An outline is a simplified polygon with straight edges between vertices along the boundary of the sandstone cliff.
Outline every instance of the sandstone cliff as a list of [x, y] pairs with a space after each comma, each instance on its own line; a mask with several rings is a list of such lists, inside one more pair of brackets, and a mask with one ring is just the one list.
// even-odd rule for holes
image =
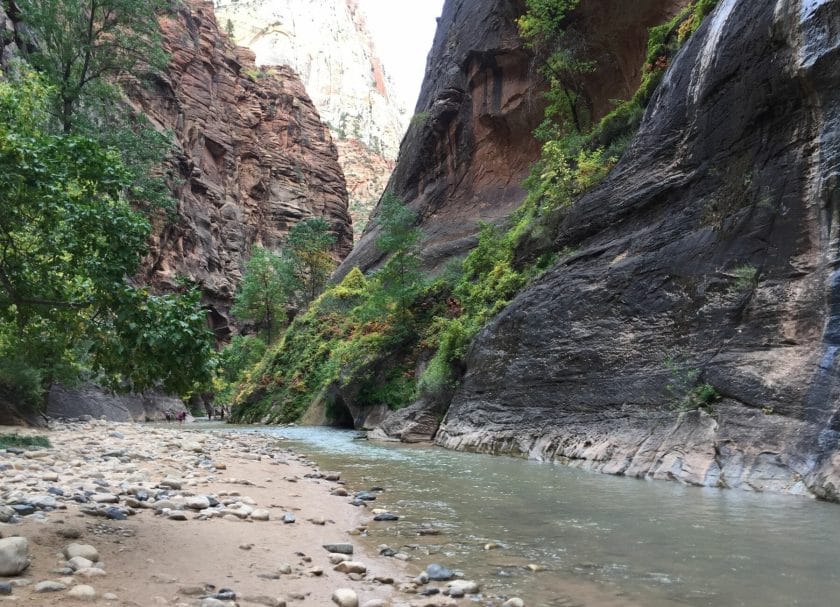
[[356, 0], [216, 0], [215, 5], [219, 21], [234, 34], [236, 42], [253, 50], [259, 65], [288, 64], [299, 74], [321, 115], [330, 128], [338, 148], [340, 161], [348, 181], [350, 204], [354, 225], [363, 226], [382, 192], [392, 169], [408, 119], [406, 111], [392, 95], [392, 85], [375, 50], [362, 13]]
[[[435, 440], [445, 447], [499, 453], [516, 453], [616, 474], [673, 479], [692, 484], [809, 493], [830, 499], [840, 499], [840, 309], [837, 271], [840, 199], [840, 0], [722, 0], [673, 62], [646, 113], [640, 132], [607, 180], [572, 206], [556, 234], [555, 247], [575, 251], [525, 291], [479, 335], [468, 357], [466, 374]], [[665, 363], [670, 358], [721, 394], [711, 413], [669, 411], [674, 376]]]
[[[420, 253], [426, 270], [437, 271], [448, 261], [466, 253], [475, 245], [480, 221], [503, 225], [526, 195], [521, 184], [541, 151], [532, 133], [542, 120], [544, 107], [541, 92], [545, 89], [530, 52], [526, 49], [515, 22], [524, 11], [524, 0], [448, 0], [445, 4], [427, 66], [415, 116], [402, 143], [399, 160], [388, 187], [417, 212], [424, 235]], [[687, 4], [687, 0], [643, 0], [628, 7], [627, 2], [584, 3], [575, 26], [588, 41], [588, 56], [598, 65], [585, 90], [597, 119], [611, 108], [612, 100], [629, 98], [638, 87], [649, 27], [661, 23]], [[355, 266], [368, 271], [380, 262], [375, 225], [371, 226], [337, 272], [341, 277]]]
[[251, 51], [232, 45], [218, 27], [211, 2], [189, 0], [161, 20], [166, 49], [172, 56], [167, 70], [149, 84], [128, 86], [129, 102], [149, 116], [157, 128], [172, 131], [175, 141], [173, 190], [178, 201], [177, 220], [159, 225], [152, 242], [152, 254], [142, 269], [141, 279], [159, 288], [170, 289], [180, 275], [199, 281], [212, 308], [212, 321], [221, 337], [226, 331], [228, 309], [252, 245], [256, 243], [276, 249], [291, 226], [305, 217], [325, 217], [336, 235], [335, 256], [342, 258], [352, 245], [352, 229], [348, 213], [346, 187], [333, 141], [297, 76], [288, 67], [257, 68]]

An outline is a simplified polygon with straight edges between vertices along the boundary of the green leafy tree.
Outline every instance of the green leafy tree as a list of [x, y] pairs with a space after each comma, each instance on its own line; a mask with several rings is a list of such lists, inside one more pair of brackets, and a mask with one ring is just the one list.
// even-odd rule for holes
[[520, 32], [541, 63], [540, 71], [548, 81], [549, 88], [545, 95], [547, 100], [546, 119], [538, 132], [543, 139], [557, 136], [558, 129], [569, 119], [577, 133], [583, 133], [590, 119], [589, 99], [584, 95], [583, 80], [586, 75], [594, 70], [594, 63], [583, 58], [585, 47], [584, 40], [565, 28], [568, 16], [579, 5], [579, 0], [526, 0], [527, 11], [518, 21]]
[[306, 307], [323, 289], [330, 275], [336, 264], [331, 255], [331, 249], [335, 241], [328, 222], [322, 218], [309, 218], [299, 222], [290, 230], [285, 243], [284, 253], [293, 269], [294, 275], [299, 283], [301, 307]]
[[379, 206], [378, 223], [381, 231], [375, 245], [388, 256], [387, 262], [376, 274], [379, 291], [378, 296], [374, 298], [374, 302], [393, 302], [399, 320], [407, 320], [410, 315], [410, 307], [422, 286], [423, 282], [416, 250], [422, 232], [416, 225], [416, 214], [401, 200], [391, 192], [385, 192]]
[[132, 209], [124, 195], [130, 177], [116, 150], [105, 148], [97, 141], [80, 135], [51, 134], [42, 128], [50, 88], [32, 74], [25, 74], [18, 83], [0, 82], [0, 200], [4, 200], [0, 221], [0, 358], [21, 360], [39, 372], [45, 387], [57, 379], [71, 379], [86, 371], [123, 387], [142, 390], [155, 385], [179, 392], [208, 379], [213, 342], [196, 292], [159, 297], [130, 287], [126, 281], [134, 272], [145, 250], [150, 228], [145, 217]]
[[127, 74], [136, 76], [146, 71], [163, 68], [167, 59], [161, 45], [161, 34], [157, 21], [157, 13], [166, 6], [165, 0], [13, 0], [14, 8], [26, 26], [31, 38], [26, 57], [34, 67], [46, 76], [49, 82], [55, 85], [54, 113], [65, 133], [73, 132], [81, 106], [100, 103], [114, 94], [114, 89], [108, 80]]
[[286, 320], [286, 307], [298, 284], [294, 274], [294, 268], [288, 259], [256, 245], [245, 267], [245, 271], [236, 296], [232, 312], [237, 318], [255, 323], [265, 334], [267, 343], [272, 342], [278, 328]]

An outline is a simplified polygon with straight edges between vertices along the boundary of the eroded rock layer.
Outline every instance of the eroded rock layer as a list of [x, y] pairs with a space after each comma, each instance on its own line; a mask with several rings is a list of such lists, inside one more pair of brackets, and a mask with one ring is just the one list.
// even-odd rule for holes
[[[570, 209], [556, 236], [556, 248], [574, 251], [519, 297], [480, 334], [470, 352], [464, 384], [457, 392], [435, 441], [445, 447], [499, 453], [518, 453], [616, 474], [675, 479], [692, 484], [809, 493], [836, 500], [840, 495], [840, 283], [837, 272], [840, 199], [840, 0], [722, 0], [674, 61], [646, 113], [640, 132], [609, 178]], [[708, 411], [673, 411], [669, 406], [690, 402], [692, 381], [680, 388], [687, 374], [721, 395]]]
[[159, 225], [152, 243], [152, 254], [142, 270], [142, 279], [161, 289], [173, 288], [179, 275], [198, 281], [214, 308], [213, 321], [222, 335], [227, 325], [227, 311], [253, 244], [277, 249], [290, 227], [306, 217], [323, 217], [329, 222], [336, 238], [335, 255], [341, 259], [353, 245], [345, 182], [332, 139], [298, 77], [287, 66], [257, 69], [252, 51], [232, 45], [218, 27], [211, 2], [189, 0], [161, 20], [166, 49], [172, 57], [166, 72], [148, 84], [129, 87], [130, 102], [147, 114], [158, 128], [172, 130], [176, 146], [173, 163], [176, 179], [173, 188], [178, 201], [177, 221]]
[[234, 35], [237, 43], [254, 50], [258, 65], [288, 64], [299, 74], [321, 116], [330, 128], [339, 150], [339, 159], [348, 181], [351, 214], [358, 233], [381, 195], [393, 169], [398, 149], [408, 121], [407, 111], [393, 94], [393, 86], [378, 55], [357, 0], [215, 0], [215, 6], [219, 21]]
[[[522, 0], [448, 0], [445, 4], [428, 62], [415, 116], [401, 146], [398, 162], [388, 187], [417, 211], [424, 235], [421, 251], [424, 269], [434, 272], [475, 246], [480, 221], [502, 225], [525, 198], [522, 184], [541, 151], [533, 132], [544, 116], [543, 82], [534, 59], [518, 32], [516, 21], [525, 8]], [[585, 95], [596, 120], [610, 110], [615, 99], [628, 99], [638, 87], [649, 27], [663, 22], [687, 4], [688, 0], [643, 0], [632, 5], [616, 0], [598, 3], [582, 3], [582, 10], [574, 16], [573, 28], [586, 42], [586, 55], [597, 67], [586, 83]], [[367, 230], [339, 271], [340, 277], [356, 265], [365, 271], [380, 263], [375, 223]]]

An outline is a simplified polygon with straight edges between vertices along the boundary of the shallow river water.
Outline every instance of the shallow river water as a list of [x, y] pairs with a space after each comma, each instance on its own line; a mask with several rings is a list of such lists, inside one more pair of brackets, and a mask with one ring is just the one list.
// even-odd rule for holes
[[[481, 583], [486, 594], [522, 597], [529, 606], [644, 607], [687, 606], [823, 607], [840, 604], [840, 506], [799, 497], [688, 487], [675, 483], [642, 481], [581, 471], [562, 466], [509, 458], [453, 452], [437, 448], [359, 441], [355, 432], [323, 428], [253, 428], [290, 439], [290, 446], [317, 462], [323, 470], [339, 470], [353, 488], [385, 487], [374, 504], [401, 516], [398, 523], [371, 523], [373, 540], [400, 548], [411, 544], [421, 563], [440, 562]], [[440, 536], [420, 537], [417, 529], [427, 523], [443, 530]], [[500, 549], [484, 550], [487, 543], [500, 543]], [[529, 563], [544, 569], [532, 572]]]

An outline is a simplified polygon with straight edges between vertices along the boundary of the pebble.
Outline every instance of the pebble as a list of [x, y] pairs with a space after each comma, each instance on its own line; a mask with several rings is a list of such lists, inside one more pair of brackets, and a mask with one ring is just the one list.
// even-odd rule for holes
[[81, 569], [93, 567], [93, 562], [90, 560], [80, 556], [75, 556], [68, 560], [68, 565], [73, 571], [77, 571]]
[[75, 599], [82, 601], [95, 601], [97, 597], [95, 589], [88, 585], [76, 585], [68, 591], [67, 595]]
[[367, 567], [363, 563], [356, 561], [344, 561], [337, 564], [334, 568], [334, 570], [343, 573], [350, 574], [354, 573], [361, 574], [365, 574], [367, 571]]
[[374, 517], [373, 521], [399, 521], [399, 516], [393, 514], [388, 512], [385, 512], [378, 514]]
[[352, 544], [346, 543], [333, 543], [331, 544], [324, 544], [323, 547], [327, 552], [344, 554], [351, 555], [355, 552]]
[[66, 584], [60, 582], [52, 581], [46, 580], [48, 581], [43, 581], [36, 584], [34, 590], [37, 593], [42, 593], [57, 592], [65, 590], [67, 588]]
[[8, 538], [0, 539], [0, 576], [16, 576], [23, 572], [29, 565], [29, 544], [27, 539], [22, 537], [10, 537]]
[[11, 595], [12, 593], [12, 586], [10, 583], [4, 582], [0, 582], [0, 595]]
[[289, 512], [288, 512], [284, 514], [282, 521], [284, 524], [288, 524], [295, 523], [296, 519], [295, 515]]
[[266, 521], [270, 520], [270, 514], [268, 510], [262, 509], [255, 509], [250, 516], [251, 519], [257, 521]]
[[341, 588], [334, 591], [332, 595], [332, 601], [340, 607], [358, 607], [359, 605], [358, 596], [354, 590], [345, 588]]
[[438, 581], [445, 581], [450, 580], [455, 577], [455, 573], [451, 570], [438, 564], [429, 564], [426, 569], [425, 572], [429, 580]]
[[204, 496], [194, 496], [187, 499], [186, 504], [187, 507], [194, 510], [204, 510], [210, 507], [210, 502], [208, 498]]
[[446, 593], [452, 597], [462, 597], [467, 594], [477, 594], [479, 591], [479, 586], [475, 581], [459, 580], [455, 580], [447, 584]]
[[63, 553], [66, 559], [70, 560], [71, 559], [78, 556], [86, 559], [94, 563], [99, 561], [100, 557], [96, 548], [90, 545], [76, 543], [72, 543], [64, 548]]
[[512, 597], [503, 603], [501, 607], [524, 607], [525, 605], [524, 601], [517, 597]]

